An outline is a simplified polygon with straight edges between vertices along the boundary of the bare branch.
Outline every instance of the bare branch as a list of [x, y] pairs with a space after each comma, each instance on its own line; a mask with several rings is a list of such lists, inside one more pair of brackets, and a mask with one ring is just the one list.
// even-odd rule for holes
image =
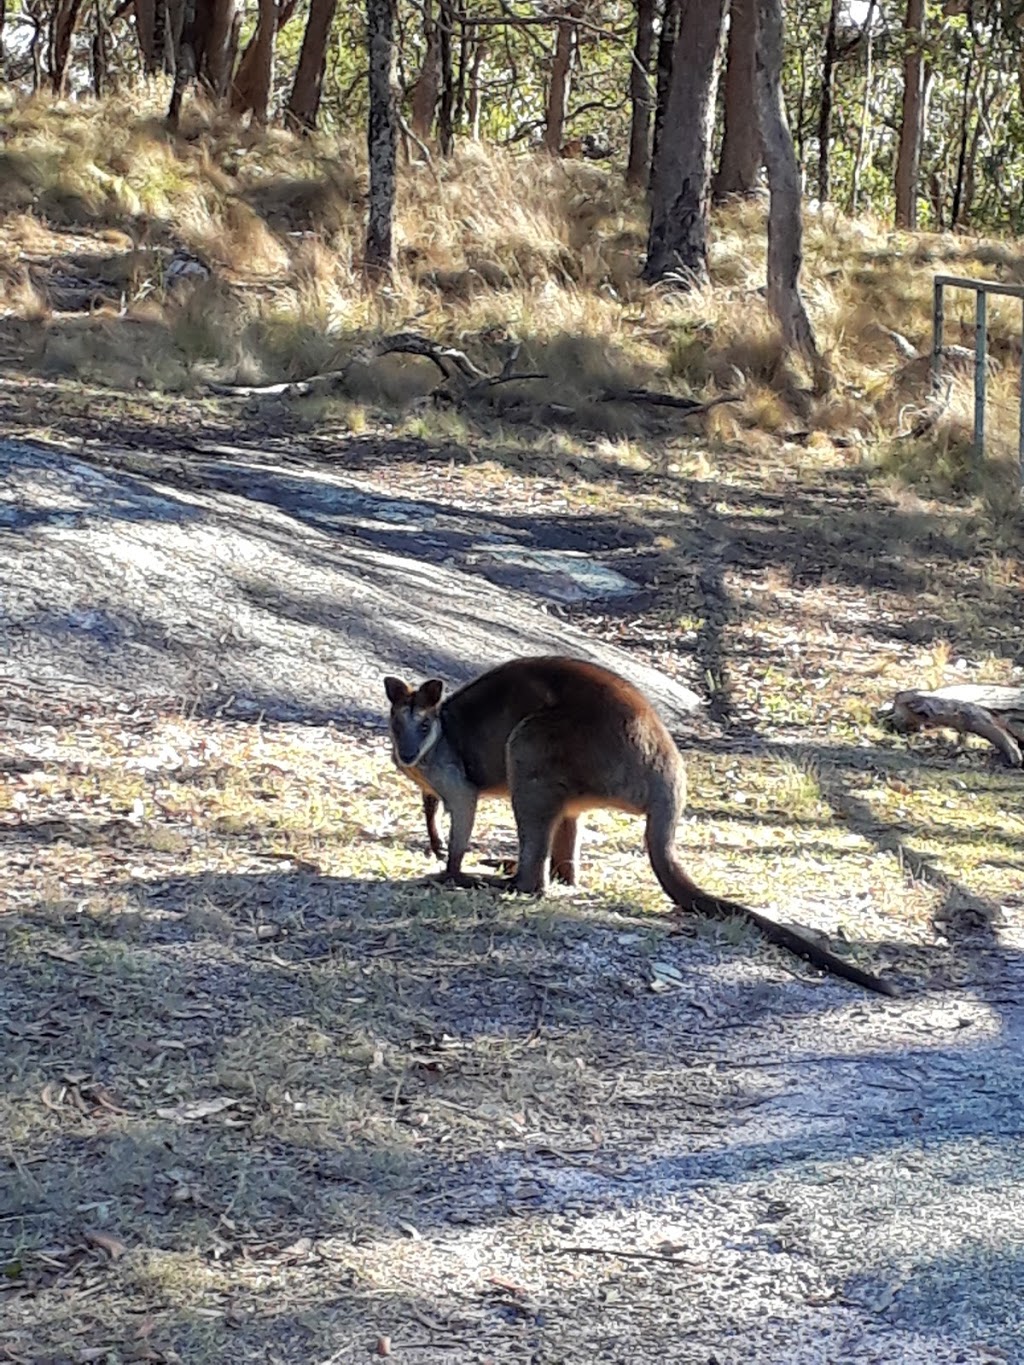
[[741, 395], [733, 394], [720, 395], [710, 400], [702, 402], [692, 398], [639, 388], [630, 388], [624, 390], [606, 389], [602, 392], [599, 402], [614, 402], [641, 403], [678, 409], [690, 415], [700, 415], [719, 405], [741, 401]]

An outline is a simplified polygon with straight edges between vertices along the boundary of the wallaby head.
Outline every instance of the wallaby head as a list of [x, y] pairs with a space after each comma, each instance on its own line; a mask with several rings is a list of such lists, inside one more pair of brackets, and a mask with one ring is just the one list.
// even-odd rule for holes
[[441, 729], [439, 711], [444, 683], [439, 679], [430, 679], [414, 689], [396, 677], [389, 676], [384, 679], [386, 693], [391, 706], [389, 726], [396, 761], [403, 767], [414, 767], [422, 760], [440, 737]]

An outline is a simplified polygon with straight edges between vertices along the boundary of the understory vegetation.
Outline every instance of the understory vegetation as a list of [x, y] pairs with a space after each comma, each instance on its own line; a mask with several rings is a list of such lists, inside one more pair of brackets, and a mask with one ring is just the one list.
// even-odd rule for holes
[[[408, 165], [400, 185], [397, 274], [390, 289], [366, 291], [359, 268], [365, 185], [362, 149], [332, 140], [240, 129], [228, 119], [194, 113], [181, 139], [161, 128], [155, 96], [149, 118], [119, 99], [85, 106], [29, 101], [8, 110], [1, 193], [6, 352], [36, 374], [80, 380], [113, 390], [198, 394], [208, 380], [255, 382], [303, 378], [339, 367], [369, 336], [409, 329], [461, 347], [485, 370], [497, 372], [512, 340], [522, 343], [517, 369], [548, 378], [494, 389], [487, 418], [499, 423], [510, 408], [519, 422], [554, 397], [582, 413], [585, 428], [625, 442], [650, 430], [649, 413], [595, 402], [604, 386], [641, 385], [704, 398], [737, 391], [741, 401], [715, 409], [706, 417], [710, 447], [770, 455], [779, 439], [851, 452], [846, 459], [874, 461], [921, 494], [981, 496], [995, 508], [1014, 498], [1021, 304], [1007, 297], [990, 301], [989, 461], [984, 467], [971, 455], [971, 366], [968, 358], [955, 376], [947, 408], [922, 440], [910, 434], [928, 401], [927, 362], [908, 359], [891, 329], [925, 357], [931, 345], [931, 276], [938, 271], [1018, 283], [1024, 276], [1019, 245], [946, 234], [900, 233], [868, 219], [847, 220], [829, 207], [806, 222], [807, 295], [814, 325], [839, 382], [828, 400], [812, 400], [783, 360], [774, 323], [763, 303], [764, 205], [737, 201], [716, 211], [711, 248], [712, 287], [687, 293], [643, 286], [637, 278], [646, 237], [644, 201], [602, 167], [464, 145], [452, 159]], [[379, 419], [416, 423], [436, 375], [428, 362], [391, 359], [353, 371], [331, 408], [357, 430]], [[973, 344], [973, 297], [964, 291], [947, 293], [946, 342]], [[208, 278], [168, 277], [168, 256], [176, 247], [199, 257], [211, 270]]]

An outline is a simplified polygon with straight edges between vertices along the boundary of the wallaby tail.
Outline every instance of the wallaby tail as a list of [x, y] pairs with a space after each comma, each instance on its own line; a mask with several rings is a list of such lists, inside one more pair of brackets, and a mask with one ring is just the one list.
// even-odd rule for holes
[[817, 967], [885, 996], [895, 996], [899, 993], [890, 982], [862, 970], [804, 936], [745, 906], [703, 891], [684, 871], [674, 847], [674, 820], [659, 818], [653, 811], [647, 819], [646, 844], [652, 867], [661, 886], [673, 902], [682, 909], [715, 918], [741, 917], [760, 930], [766, 940], [801, 957]]

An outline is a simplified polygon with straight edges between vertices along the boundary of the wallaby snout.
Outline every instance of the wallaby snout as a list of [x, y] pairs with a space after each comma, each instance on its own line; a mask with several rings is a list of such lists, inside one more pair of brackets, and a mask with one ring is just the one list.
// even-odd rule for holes
[[416, 717], [411, 714], [400, 719], [393, 725], [392, 732], [395, 750], [399, 760], [404, 766], [413, 766], [431, 737], [432, 725], [429, 717]]
[[442, 694], [442, 683], [438, 680], [430, 680], [414, 690], [397, 678], [386, 677], [385, 689], [391, 705], [389, 726], [396, 758], [402, 766], [410, 767], [415, 765], [431, 747], [441, 731], [437, 710]]

